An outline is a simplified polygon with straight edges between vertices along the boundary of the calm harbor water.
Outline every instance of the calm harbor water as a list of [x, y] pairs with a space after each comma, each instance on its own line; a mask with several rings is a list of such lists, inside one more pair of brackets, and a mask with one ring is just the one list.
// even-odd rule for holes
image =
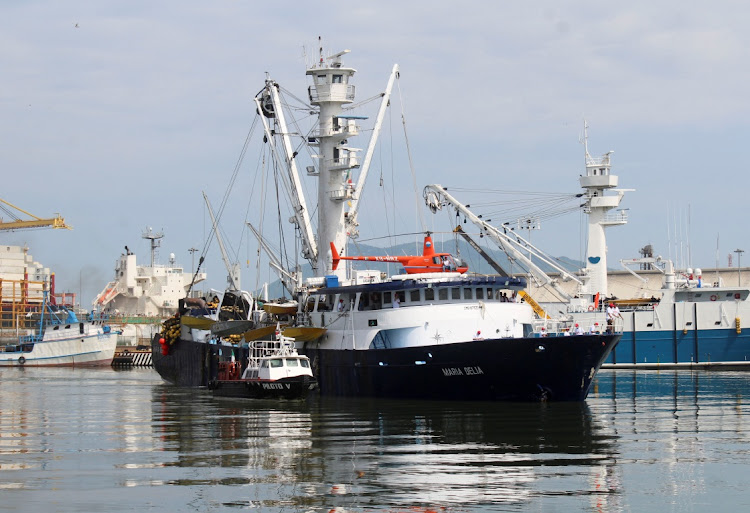
[[285, 404], [214, 399], [205, 391], [182, 390], [163, 384], [153, 370], [0, 369], [0, 511], [168, 511], [371, 512], [610, 511], [748, 511], [750, 504], [747, 482], [750, 471], [750, 373], [695, 373], [680, 371], [603, 371], [585, 404], [515, 404], [316, 399], [301, 404]]

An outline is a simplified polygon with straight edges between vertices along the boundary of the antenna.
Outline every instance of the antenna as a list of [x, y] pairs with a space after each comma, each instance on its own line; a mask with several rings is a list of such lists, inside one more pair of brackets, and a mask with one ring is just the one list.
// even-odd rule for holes
[[194, 255], [198, 250], [199, 252], [198, 248], [192, 247], [188, 249], [188, 252], [191, 253], [191, 273], [192, 275], [195, 271], [194, 260]]
[[586, 120], [584, 117], [584, 130], [583, 141], [585, 152], [585, 157], [588, 158], [589, 156], [587, 141], [588, 138], [587, 133], [588, 125]]
[[157, 251], [160, 245], [160, 239], [164, 237], [163, 232], [153, 233], [152, 228], [148, 227], [146, 231], [143, 233], [142, 238], [150, 240], [151, 252], [151, 267], [154, 267]]

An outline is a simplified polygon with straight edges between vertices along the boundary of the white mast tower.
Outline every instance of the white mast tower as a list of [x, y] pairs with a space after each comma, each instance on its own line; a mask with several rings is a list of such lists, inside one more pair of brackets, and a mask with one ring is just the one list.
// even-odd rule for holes
[[[345, 265], [333, 272], [330, 245], [331, 241], [342, 256], [346, 254], [345, 205], [353, 196], [351, 170], [360, 166], [356, 154], [360, 149], [347, 147], [347, 138], [358, 134], [357, 117], [342, 115], [342, 105], [354, 102], [355, 88], [349, 83], [356, 70], [342, 66], [342, 56], [351, 51], [346, 50], [324, 58], [321, 46], [319, 62], [307, 70], [306, 74], [312, 77], [313, 83], [308, 90], [310, 102], [320, 108], [318, 129], [314, 136], [314, 144], [318, 144], [318, 230], [317, 245], [319, 253], [316, 271], [317, 276], [337, 275], [341, 281], [346, 277]], [[325, 254], [325, 261], [321, 258]]]
[[[626, 191], [625, 189], [614, 189], [618, 184], [618, 176], [611, 174], [611, 150], [598, 158], [593, 157], [588, 153], [587, 138], [588, 124], [584, 121], [584, 139], [586, 175], [579, 178], [581, 187], [585, 189], [586, 202], [584, 206], [584, 211], [588, 216], [588, 241], [586, 253], [586, 265], [585, 270], [587, 281], [580, 292], [594, 296], [599, 293], [601, 298], [606, 298], [608, 294], [607, 271], [607, 252], [605, 228], [612, 226], [627, 224], [627, 212], [622, 210], [615, 214], [610, 214], [609, 211], [618, 207]], [[618, 195], [605, 195], [606, 189], [613, 189]]]

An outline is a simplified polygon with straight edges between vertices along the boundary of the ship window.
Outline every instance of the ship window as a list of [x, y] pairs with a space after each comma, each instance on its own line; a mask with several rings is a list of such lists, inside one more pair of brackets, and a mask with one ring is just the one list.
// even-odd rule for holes
[[298, 367], [299, 365], [299, 360], [294, 358], [288, 358], [290, 359], [286, 359], [286, 365], [289, 367]]
[[326, 82], [326, 75], [322, 74], [324, 75], [317, 75], [316, 78], [317, 84], [325, 84]]
[[342, 83], [343, 81], [343, 75], [333, 75], [332, 78], [332, 83]]
[[283, 367], [283, 360], [279, 358], [275, 358], [270, 360], [270, 367], [272, 368], [276, 368]]
[[440, 265], [441, 264], [441, 260], [440, 257], [436, 256], [434, 256], [432, 260], [432, 263], [436, 265]]
[[421, 296], [420, 292], [422, 292], [418, 289], [414, 290], [410, 290], [410, 301], [413, 302], [418, 302], [421, 300]]
[[460, 296], [460, 288], [456, 287], [452, 288], [451, 289], [451, 297], [453, 300], [457, 300], [461, 299]]
[[326, 295], [320, 295], [318, 301], [317, 311], [330, 311], [332, 306], [328, 303]]
[[383, 304], [389, 305], [392, 301], [391, 292], [384, 292], [383, 295]]
[[493, 295], [492, 288], [487, 288], [487, 296], [486, 296], [488, 300], [491, 299], [492, 299]]
[[59, 330], [59, 326], [54, 326], [53, 330]]
[[476, 299], [480, 300], [484, 299], [484, 289], [480, 288], [477, 288], [476, 291]]
[[83, 323], [79, 323], [79, 330], [82, 335], [84, 332], [84, 325]]
[[464, 299], [473, 299], [472, 289], [470, 288], [464, 288]]
[[430, 288], [426, 289], [425, 290], [425, 301], [434, 301], [435, 298], [434, 289]]
[[262, 368], [267, 368], [268, 366], [268, 361], [266, 360], [262, 360], [260, 366]]
[[438, 288], [438, 299], [444, 301], [448, 299], [448, 289], [444, 288], [440, 288], [439, 290]]
[[304, 359], [301, 359], [300, 361], [301, 367], [305, 368], [309, 368], [309, 364], [308, 360]]

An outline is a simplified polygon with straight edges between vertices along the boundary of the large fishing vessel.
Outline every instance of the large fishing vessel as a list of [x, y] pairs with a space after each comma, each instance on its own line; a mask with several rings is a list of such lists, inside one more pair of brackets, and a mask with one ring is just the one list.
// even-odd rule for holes
[[[353, 396], [471, 400], [535, 400], [584, 401], [597, 371], [619, 339], [619, 334], [596, 332], [571, 337], [537, 320], [529, 303], [516, 300], [526, 285], [525, 278], [472, 274], [448, 255], [436, 252], [429, 232], [424, 238], [422, 254], [401, 261], [403, 273], [391, 276], [378, 270], [349, 268], [337, 264], [360, 259], [348, 255], [347, 237], [357, 237], [358, 227], [357, 215], [370, 161], [399, 67], [394, 66], [382, 98], [369, 146], [362, 164], [348, 141], [360, 133], [360, 118], [342, 107], [354, 101], [353, 69], [343, 64], [344, 51], [326, 57], [321, 47], [319, 59], [305, 71], [312, 82], [308, 90], [309, 105], [297, 112], [318, 114], [318, 124], [303, 134], [289, 128], [299, 123], [285, 107], [281, 86], [269, 78], [255, 100], [266, 143], [292, 206], [292, 220], [304, 256], [312, 268], [313, 276], [303, 281], [299, 270], [286, 270], [257, 231], [253, 230], [299, 306], [284, 334], [290, 336], [288, 329], [313, 330], [317, 338], [295, 336], [299, 352], [309, 357], [322, 394]], [[153, 341], [154, 366], [166, 380], [187, 386], [206, 385], [218, 367], [216, 360], [238, 357], [243, 346], [231, 346], [181, 323], [180, 337]], [[314, 233], [298, 170], [302, 143], [311, 146], [315, 164], [306, 167], [308, 176], [317, 177], [317, 233]], [[252, 332], [258, 333], [264, 321], [260, 315]], [[390, 261], [385, 257], [367, 257], [365, 261]], [[356, 185], [351, 174], [359, 169]], [[254, 335], [245, 333], [245, 343]], [[302, 141], [291, 139], [296, 132]]]
[[[534, 277], [527, 291], [538, 301], [538, 315], [549, 318], [549, 323], [571, 327], [578, 324], [586, 329], [593, 325], [606, 326], [609, 320], [623, 337], [604, 363], [606, 367], [746, 368], [750, 363], [750, 289], [741, 285], [741, 270], [713, 270], [704, 274], [700, 269], [677, 269], [671, 260], [654, 255], [650, 244], [641, 250], [641, 258], [619, 260], [626, 270], [617, 274], [613, 284], [607, 256], [606, 229], [627, 224], [629, 211], [618, 208], [627, 190], [618, 188], [620, 178], [612, 172], [611, 151], [597, 158], [588, 152], [587, 125], [584, 126], [585, 173], [579, 177], [583, 211], [587, 216], [587, 233], [585, 267], [579, 272], [571, 272], [561, 267], [550, 257], [514, 231], [494, 227], [439, 186], [430, 186], [428, 192], [442, 199], [448, 198], [450, 204], [481, 230], [482, 235], [494, 242]], [[556, 269], [556, 273], [546, 273], [539, 267], [543, 262]], [[608, 309], [611, 313], [616, 305], [620, 315], [607, 320]]]
[[[592, 312], [597, 313], [601, 322], [612, 322], [623, 334], [621, 341], [605, 362], [608, 367], [643, 367], [746, 368], [750, 363], [750, 288], [730, 285], [719, 277], [714, 281], [705, 278], [700, 269], [676, 269], [671, 260], [656, 256], [645, 247], [641, 258], [620, 261], [644, 285], [647, 281], [641, 271], [652, 270], [658, 273], [656, 290], [644, 289], [631, 295], [624, 291], [616, 295], [612, 293], [607, 266], [605, 228], [626, 223], [626, 212], [608, 213], [618, 205], [626, 190], [617, 189], [618, 177], [611, 173], [610, 152], [597, 159], [591, 156], [586, 145], [585, 150], [586, 174], [578, 179], [585, 192], [584, 212], [588, 215], [588, 250], [582, 275], [584, 282], [578, 293], [578, 300], [568, 301], [567, 310], [571, 318], [587, 322]], [[616, 304], [621, 315], [609, 320], [605, 318]], [[617, 195], [606, 195], [607, 188], [616, 191]]]

